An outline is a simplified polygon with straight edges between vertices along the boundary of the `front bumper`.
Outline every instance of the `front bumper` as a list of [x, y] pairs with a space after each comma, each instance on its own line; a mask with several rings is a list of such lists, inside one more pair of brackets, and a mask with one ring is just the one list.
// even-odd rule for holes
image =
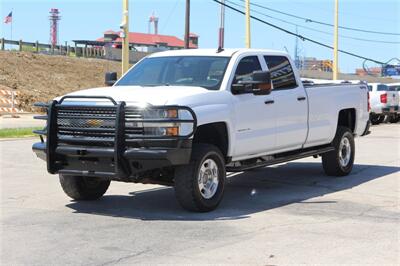
[[[130, 178], [139, 173], [151, 170], [167, 167], [188, 164], [190, 160], [192, 148], [192, 140], [186, 140], [179, 143], [179, 147], [173, 148], [154, 148], [148, 149], [140, 148], [128, 149], [124, 150], [119, 162], [124, 171], [117, 173], [115, 170], [115, 157], [116, 151], [112, 148], [87, 147], [83, 146], [60, 146], [55, 149], [55, 169], [54, 173], [58, 173], [74, 175], [100, 177], [118, 179]], [[47, 159], [46, 146], [46, 142], [33, 143], [32, 149], [38, 157], [46, 161]]]
[[[50, 105], [42, 104], [35, 105], [47, 109], [47, 116], [40, 116], [35, 118], [48, 120], [45, 130], [33, 131], [41, 136], [41, 142], [33, 144], [32, 148], [38, 157], [46, 161], [47, 165], [47, 171], [52, 174], [60, 173], [62, 174], [101, 177], [128, 182], [145, 172], [151, 170], [161, 169], [167, 167], [188, 164], [190, 159], [192, 147], [192, 137], [195, 133], [197, 122], [196, 116], [190, 108], [182, 106], [150, 106], [143, 108], [126, 106], [124, 102], [117, 103], [110, 97], [67, 96], [58, 101], [53, 101]], [[145, 133], [146, 125], [152, 127], [156, 125], [176, 127], [183, 124], [187, 127], [182, 131], [184, 135], [179, 135], [181, 131], [176, 135], [161, 136]], [[75, 98], [99, 98], [110, 100], [114, 105], [71, 105], [61, 104], [66, 97]], [[170, 118], [147, 118], [146, 112], [166, 110], [173, 110], [176, 115]]]

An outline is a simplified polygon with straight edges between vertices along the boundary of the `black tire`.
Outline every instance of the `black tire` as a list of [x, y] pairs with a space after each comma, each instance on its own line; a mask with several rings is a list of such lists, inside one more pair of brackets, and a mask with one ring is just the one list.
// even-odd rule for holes
[[392, 123], [396, 123], [400, 121], [400, 115], [394, 115], [390, 117], [389, 122]]
[[68, 196], [75, 200], [94, 200], [98, 199], [104, 195], [107, 190], [109, 186], [111, 181], [92, 177], [75, 176], [65, 175], [59, 174], [59, 180], [63, 190]]
[[377, 125], [383, 122], [385, 117], [384, 115], [378, 115], [374, 114], [372, 115], [372, 113], [370, 116], [370, 120], [372, 125]]
[[386, 116], [384, 115], [379, 115], [378, 119], [378, 123], [383, 123], [385, 120]]
[[[176, 167], [175, 172], [174, 184], [176, 198], [183, 208], [190, 211], [201, 212], [206, 212], [214, 210], [219, 204], [223, 196], [226, 176], [225, 161], [221, 151], [215, 146], [207, 144], [194, 144], [190, 163], [187, 165]], [[210, 198], [206, 198], [203, 196], [204, 190], [200, 191], [198, 179], [199, 179], [199, 172], [204, 162], [204, 165], [209, 158], [217, 165], [217, 174], [218, 184], [215, 192]]]
[[[354, 162], [355, 151], [354, 138], [352, 133], [349, 129], [345, 127], [339, 126], [337, 130], [336, 135], [332, 143], [335, 150], [327, 153], [322, 154], [322, 162], [323, 168], [325, 172], [328, 176], [345, 176], [349, 174], [352, 170]], [[344, 147], [340, 150], [342, 140], [347, 144], [345, 139], [347, 139], [349, 145], [344, 145]], [[346, 160], [341, 160], [342, 157], [347, 155], [348, 153], [350, 157]], [[350, 152], [345, 148], [350, 147]]]

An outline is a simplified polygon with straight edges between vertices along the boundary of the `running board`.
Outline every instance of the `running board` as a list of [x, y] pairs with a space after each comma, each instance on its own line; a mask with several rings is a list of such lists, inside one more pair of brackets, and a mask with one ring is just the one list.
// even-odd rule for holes
[[313, 148], [309, 149], [304, 149], [296, 151], [282, 153], [274, 155], [276, 157], [273, 159], [256, 163], [252, 165], [234, 166], [227, 166], [225, 171], [232, 172], [239, 172], [252, 169], [263, 167], [295, 160], [313, 156], [318, 155], [329, 152], [334, 150], [334, 147], [330, 146], [324, 146], [317, 149]]

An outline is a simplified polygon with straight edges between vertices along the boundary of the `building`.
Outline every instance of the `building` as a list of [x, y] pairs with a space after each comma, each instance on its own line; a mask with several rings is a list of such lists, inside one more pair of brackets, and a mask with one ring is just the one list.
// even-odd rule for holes
[[[144, 52], [154, 52], [167, 50], [184, 49], [184, 40], [177, 38], [179, 37], [174, 36], [157, 34], [145, 33], [130, 32], [128, 37], [130, 45], [130, 50], [134, 50]], [[111, 30], [107, 30], [109, 31], [104, 32], [104, 36], [96, 40], [97, 42], [101, 42], [105, 44], [105, 45], [110, 44], [115, 48], [121, 48], [122, 44], [122, 39], [120, 36], [120, 32], [116, 32]], [[189, 37], [189, 48], [194, 49], [198, 48], [198, 42], [199, 36], [193, 33], [191, 33]]]
[[380, 67], [371, 67], [369, 68], [368, 69], [368, 73], [365, 69], [361, 68], [356, 69], [356, 75], [361, 76], [365, 76], [369, 75], [376, 76], [381, 76], [382, 70], [382, 68]]
[[332, 66], [333, 64], [332, 60], [320, 60], [316, 58], [312, 57], [302, 57], [304, 58], [300, 58], [298, 64], [296, 61], [296, 65], [298, 65], [300, 70], [316, 70], [326, 72], [332, 72]]

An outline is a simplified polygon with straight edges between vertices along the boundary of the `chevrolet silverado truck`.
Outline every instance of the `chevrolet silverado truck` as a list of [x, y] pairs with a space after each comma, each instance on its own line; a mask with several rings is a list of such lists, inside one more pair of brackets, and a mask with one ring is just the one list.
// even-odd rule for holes
[[371, 123], [375, 125], [383, 122], [387, 116], [390, 122], [398, 122], [397, 118], [399, 110], [399, 96], [397, 92], [393, 90], [391, 90], [389, 86], [385, 84], [379, 83], [369, 83], [368, 86], [370, 99], [369, 100], [371, 109], [370, 113], [370, 117]]
[[355, 149], [354, 137], [369, 134], [368, 91], [367, 86], [362, 84], [332, 84], [304, 85], [291, 59], [286, 53], [268, 50], [244, 49], [232, 49], [218, 50], [199, 49], [191, 50], [169, 51], [151, 54], [137, 63], [117, 81], [115, 73], [106, 73], [106, 84], [113, 86], [77, 91], [58, 98], [48, 103], [38, 103], [47, 113], [36, 118], [47, 120], [46, 128], [34, 132], [40, 135], [41, 141], [33, 145], [33, 151], [47, 163], [47, 171], [52, 174], [58, 174], [61, 186], [66, 194], [74, 200], [94, 200], [103, 196], [112, 181], [160, 184], [174, 186], [177, 201], [187, 210], [202, 212], [211, 211], [217, 207], [223, 196], [226, 180], [226, 172], [239, 172], [307, 157], [322, 157], [322, 167], [328, 176], [347, 176], [351, 171], [354, 163]]

